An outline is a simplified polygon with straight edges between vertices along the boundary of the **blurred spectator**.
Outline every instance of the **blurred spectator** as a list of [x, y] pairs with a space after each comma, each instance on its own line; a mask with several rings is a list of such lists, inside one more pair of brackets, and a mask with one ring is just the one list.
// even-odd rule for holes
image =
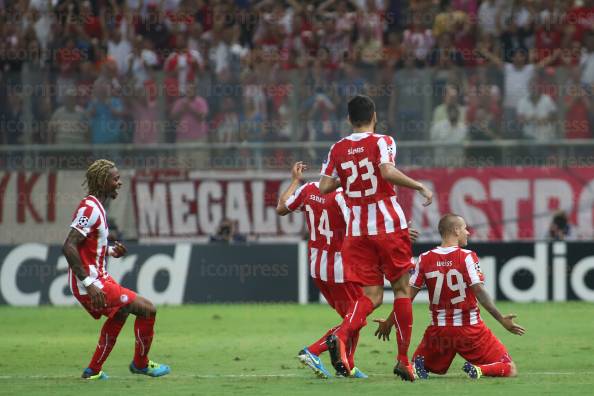
[[154, 47], [160, 55], [166, 51], [169, 44], [170, 37], [170, 33], [168, 28], [164, 21], [165, 19], [164, 15], [157, 4], [148, 2], [145, 2], [148, 4], [146, 8], [148, 13], [139, 20], [137, 32], [154, 44]]
[[540, 141], [549, 141], [556, 138], [556, 134], [554, 121], [557, 112], [557, 108], [552, 98], [548, 95], [542, 93], [542, 84], [536, 80], [531, 80], [529, 87], [529, 95], [521, 99], [518, 104], [518, 116], [519, 122], [522, 127], [523, 137], [529, 139]]
[[432, 50], [429, 59], [430, 65], [434, 66], [438, 65], [441, 67], [448, 67], [452, 65], [457, 66], [464, 66], [464, 59], [462, 53], [454, 46], [453, 39], [453, 33], [447, 32], [443, 32], [438, 38], [436, 45]]
[[434, 109], [432, 121], [432, 125], [434, 125], [450, 118], [450, 108], [454, 107], [458, 109], [458, 113], [459, 119], [466, 121], [466, 108], [459, 105], [459, 93], [458, 89], [455, 85], [449, 84], [445, 86], [443, 97], [443, 103], [438, 106]]
[[128, 102], [127, 106], [130, 110], [133, 121], [134, 128], [132, 141], [136, 144], [155, 144], [159, 142], [160, 127], [159, 114], [156, 101], [152, 96], [150, 92], [150, 87], [139, 87], [135, 89], [135, 94], [128, 97]]
[[498, 22], [497, 24], [498, 15], [501, 5], [504, 0], [483, 0], [480, 5], [478, 12], [478, 25], [483, 34], [496, 35], [498, 34]]
[[395, 71], [393, 78], [393, 88], [391, 92], [388, 113], [388, 120], [390, 127], [397, 138], [403, 140], [424, 140], [427, 128], [425, 126], [431, 97], [427, 94], [427, 88], [431, 88], [430, 75], [423, 70], [416, 68], [414, 54], [410, 51], [404, 54], [404, 67]]
[[[560, 49], [562, 40], [562, 34], [556, 20], [555, 11], [554, 9], [544, 9], [538, 16], [536, 21], [535, 38], [535, 60], [538, 62], [551, 56]], [[550, 4], [549, 7], [553, 7]]]
[[478, 141], [493, 140], [497, 140], [499, 137], [496, 127], [497, 125], [492, 113], [489, 112], [488, 105], [483, 101], [479, 101], [479, 104], [475, 111], [475, 115], [470, 123], [469, 132], [470, 139]]
[[553, 240], [565, 240], [569, 236], [571, 232], [571, 228], [566, 212], [562, 210], [558, 210], [560, 211], [555, 212], [552, 219], [549, 229], [549, 238]]
[[478, 10], [479, 6], [478, 7], [479, 0], [451, 0], [452, 4], [452, 8], [457, 11], [462, 11], [467, 15], [469, 19], [473, 21], [477, 19]]
[[220, 109], [213, 118], [213, 127], [215, 131], [215, 141], [218, 142], [223, 143], [240, 142], [240, 119], [239, 114], [237, 111], [237, 105], [232, 97], [225, 97], [222, 102]]
[[582, 75], [581, 82], [586, 85], [590, 87], [590, 89], [594, 88], [594, 32], [589, 32], [584, 35], [585, 40], [585, 44], [584, 49], [582, 53], [580, 61], [580, 65], [582, 70]]
[[510, 2], [504, 2], [500, 10], [498, 22], [499, 28], [500, 39], [502, 43], [504, 60], [512, 63], [515, 51], [520, 48], [526, 50], [533, 47], [534, 21], [534, 16], [535, 12], [532, 0], [515, 0]]
[[12, 145], [25, 143], [23, 134], [24, 130], [23, 105], [22, 94], [15, 92], [8, 92], [6, 107], [0, 109], [0, 119], [1, 123], [0, 134], [0, 144]]
[[171, 109], [171, 118], [176, 121], [177, 126], [176, 131], [176, 142], [199, 142], [206, 143], [209, 139], [208, 123], [206, 121], [209, 111], [208, 104], [204, 98], [198, 95], [197, 84], [188, 84], [185, 96], [176, 100]]
[[123, 141], [123, 127], [121, 118], [124, 114], [124, 109], [122, 100], [113, 94], [113, 90], [109, 85], [99, 82], [94, 85], [93, 92], [93, 98], [89, 103], [87, 109], [87, 115], [89, 119], [89, 123], [91, 136], [91, 143], [95, 144], [114, 143], [119, 143]]
[[241, 243], [246, 242], [246, 236], [240, 233], [237, 228], [236, 222], [226, 218], [221, 220], [221, 222], [217, 230], [216, 234], [210, 237], [210, 242], [228, 243]]
[[241, 128], [241, 141], [250, 142], [260, 142], [263, 140], [264, 130], [264, 116], [255, 105], [254, 102], [245, 98], [244, 103], [243, 115], [240, 122]]
[[307, 140], [314, 141], [336, 141], [339, 137], [339, 133], [337, 129], [337, 123], [335, 117], [336, 111], [336, 107], [328, 96], [321, 87], [316, 87], [314, 94], [303, 103], [303, 108], [305, 112], [304, 119], [307, 120], [307, 127], [308, 131], [306, 135]]
[[187, 45], [187, 41], [185, 35], [179, 33], [176, 37], [176, 50], [170, 54], [165, 61], [164, 68], [165, 71], [170, 73], [175, 79], [177, 91], [183, 96], [188, 85], [198, 77], [198, 73], [204, 66], [204, 61], [202, 56], [198, 51], [189, 49]]
[[48, 143], [60, 144], [64, 145], [73, 144], [88, 144], [90, 141], [89, 136], [88, 125], [86, 122], [84, 109], [77, 105], [77, 93], [75, 88], [68, 88], [65, 93], [63, 105], [56, 109], [52, 115], [49, 124], [49, 132]]
[[384, 63], [386, 68], [391, 72], [398, 64], [403, 58], [403, 50], [401, 44], [401, 35], [397, 32], [389, 32], [387, 36], [386, 44], [384, 45], [382, 53], [382, 59]]
[[[459, 59], [453, 59], [451, 60], [460, 66], [471, 60], [471, 51], [474, 46], [475, 39], [472, 33], [474, 22], [476, 19], [476, 0], [460, 0], [450, 2], [446, 1], [442, 1], [441, 11], [435, 18], [433, 29], [433, 36], [437, 38], [438, 42], [437, 48], [447, 50], [446, 54], [450, 54], [454, 51], [459, 54]], [[437, 59], [433, 59], [434, 63], [438, 61]], [[447, 40], [447, 42], [439, 42], [443, 40]]]
[[112, 29], [109, 34], [110, 37], [107, 44], [108, 51], [107, 49], [108, 56], [114, 60], [117, 66], [118, 75], [123, 75], [127, 72], [129, 67], [128, 60], [132, 50], [132, 45], [128, 36], [123, 36], [119, 29]]
[[434, 157], [437, 164], [442, 166], [452, 164], [456, 161], [458, 161], [464, 157], [464, 147], [461, 145], [467, 140], [468, 134], [468, 128], [461, 114], [459, 105], [453, 104], [449, 104], [446, 109], [447, 118], [436, 122], [432, 125], [430, 133], [432, 143], [440, 143], [457, 144], [454, 146], [444, 146], [435, 148], [434, 153]]
[[361, 35], [354, 48], [360, 66], [369, 69], [376, 67], [382, 58], [382, 41], [373, 35], [372, 28], [368, 27], [361, 32]]
[[75, 87], [76, 78], [78, 73], [80, 64], [83, 60], [85, 56], [75, 45], [75, 41], [73, 37], [68, 37], [65, 42], [64, 46], [58, 49], [57, 54], [57, 62], [59, 69], [59, 71], [56, 82], [56, 88], [57, 94], [56, 101], [61, 104], [62, 96], [66, 89], [73, 87]]
[[525, 49], [519, 48], [513, 52], [512, 63], [505, 62], [498, 56], [483, 47], [479, 49], [482, 55], [499, 67], [503, 69], [504, 81], [504, 95], [503, 102], [504, 120], [505, 124], [503, 127], [504, 132], [508, 138], [519, 138], [519, 130], [517, 120], [517, 109], [520, 99], [529, 94], [529, 84], [533, 79], [535, 75], [534, 71], [554, 62], [561, 52], [557, 52], [551, 56], [542, 60], [536, 64], [528, 63], [528, 54]]
[[561, 102], [561, 107], [563, 111], [564, 127], [564, 137], [568, 139], [590, 139], [593, 137], [592, 132], [592, 125], [590, 117], [592, 106], [590, 96], [585, 88], [580, 81], [580, 67], [575, 67], [570, 70], [569, 76], [562, 86], [561, 84], [561, 91], [566, 93]]
[[478, 109], [483, 109], [489, 113], [493, 123], [492, 128], [499, 129], [502, 114], [501, 103], [501, 90], [499, 86], [492, 81], [496, 78], [490, 72], [490, 68], [481, 66], [474, 68], [468, 77], [465, 96], [467, 105], [467, 110], [466, 119], [469, 124], [473, 124], [477, 113]]
[[431, 29], [424, 28], [421, 21], [422, 21], [423, 16], [418, 13], [413, 13], [412, 17], [413, 19], [409, 27], [403, 32], [403, 45], [406, 50], [412, 50], [418, 63], [422, 65], [427, 61], [427, 58], [435, 42]]
[[581, 0], [581, 2], [575, 2], [568, 1], [564, 2], [567, 6], [571, 7], [565, 16], [564, 21], [564, 34], [567, 40], [578, 41], [582, 41], [585, 33], [591, 30], [594, 22], [594, 0]]
[[158, 65], [158, 59], [156, 53], [150, 49], [150, 43], [142, 38], [140, 35], [134, 39], [134, 45], [131, 53], [127, 54], [127, 70], [128, 76], [134, 79], [135, 88], [144, 87], [147, 82], [152, 79], [152, 70]]

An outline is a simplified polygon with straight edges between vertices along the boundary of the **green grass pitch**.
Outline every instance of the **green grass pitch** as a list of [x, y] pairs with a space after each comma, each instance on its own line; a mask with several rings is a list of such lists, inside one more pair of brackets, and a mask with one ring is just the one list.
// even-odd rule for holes
[[[301, 367], [295, 357], [298, 350], [321, 335], [324, 330], [338, 322], [338, 317], [327, 305], [202, 305], [160, 308], [157, 320], [156, 335], [151, 352], [152, 359], [172, 366], [172, 375], [156, 379], [130, 374], [127, 369], [133, 353], [132, 316], [128, 322], [103, 369], [112, 377], [107, 381], [84, 382], [78, 378], [94, 350], [101, 322], [92, 320], [81, 308], [24, 308], [0, 307], [0, 394], [32, 395], [36, 394], [77, 395], [101, 394], [120, 395], [179, 395], [184, 394], [207, 395], [261, 395], [412, 394], [489, 395], [493, 394], [526, 395], [592, 394], [594, 387], [594, 305], [585, 303], [510, 304], [499, 303], [501, 311], [518, 313], [520, 323], [527, 328], [527, 335], [520, 337], [508, 334], [489, 317], [484, 317], [488, 324], [507, 346], [519, 369], [519, 377], [511, 379], [483, 378], [477, 381], [469, 380], [460, 369], [463, 362], [457, 357], [447, 376], [436, 376], [425, 382], [403, 383], [391, 374], [396, 342], [381, 343], [372, 336], [375, 326], [372, 322], [362, 331], [357, 358], [357, 366], [371, 376], [368, 380], [342, 379], [319, 380], [307, 369]], [[428, 319], [426, 304], [414, 304], [415, 323], [412, 347], [416, 347]], [[384, 305], [372, 317], [385, 316], [390, 306]], [[329, 367], [327, 354], [323, 358]]]

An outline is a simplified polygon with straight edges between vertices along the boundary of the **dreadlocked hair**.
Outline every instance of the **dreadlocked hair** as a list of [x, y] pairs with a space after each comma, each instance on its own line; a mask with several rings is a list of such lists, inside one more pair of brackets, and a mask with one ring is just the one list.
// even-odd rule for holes
[[110, 175], [109, 170], [115, 167], [115, 163], [105, 159], [98, 159], [89, 166], [86, 172], [86, 177], [83, 186], [86, 185], [89, 195], [99, 196], [103, 195], [106, 187], [107, 181]]

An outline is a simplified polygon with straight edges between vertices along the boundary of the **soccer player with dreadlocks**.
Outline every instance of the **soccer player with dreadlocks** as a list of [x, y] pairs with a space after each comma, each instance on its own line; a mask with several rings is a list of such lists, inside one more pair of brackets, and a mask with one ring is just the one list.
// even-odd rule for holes
[[122, 185], [119, 172], [114, 163], [103, 158], [92, 163], [87, 170], [85, 183], [89, 194], [82, 199], [74, 214], [70, 232], [63, 246], [63, 252], [69, 264], [69, 283], [74, 296], [96, 321], [102, 316], [108, 317], [102, 328], [96, 350], [88, 366], [82, 373], [82, 379], [108, 379], [107, 375], [102, 370], [103, 364], [109, 355], [129, 314], [135, 315], [134, 332], [136, 340], [134, 357], [129, 367], [132, 373], [157, 377], [169, 374], [170, 368], [166, 365], [155, 363], [147, 358], [153, 338], [156, 309], [152, 302], [119, 285], [106, 271], [107, 256], [122, 257], [126, 252], [125, 246], [116, 240], [113, 246], [108, 246], [108, 230], [107, 217], [104, 207], [107, 200], [117, 198], [119, 189]]

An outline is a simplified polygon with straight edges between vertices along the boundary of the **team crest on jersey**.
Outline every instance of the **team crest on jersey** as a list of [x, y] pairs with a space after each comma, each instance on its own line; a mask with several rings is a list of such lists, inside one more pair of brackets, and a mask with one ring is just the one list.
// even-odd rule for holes
[[81, 216], [81, 218], [80, 216], [77, 223], [78, 225], [79, 226], [83, 228], [87, 227], [89, 223], [89, 218], [85, 216]]
[[124, 294], [123, 293], [120, 297], [121, 302], [123, 303], [127, 303], [128, 301], [128, 296]]

